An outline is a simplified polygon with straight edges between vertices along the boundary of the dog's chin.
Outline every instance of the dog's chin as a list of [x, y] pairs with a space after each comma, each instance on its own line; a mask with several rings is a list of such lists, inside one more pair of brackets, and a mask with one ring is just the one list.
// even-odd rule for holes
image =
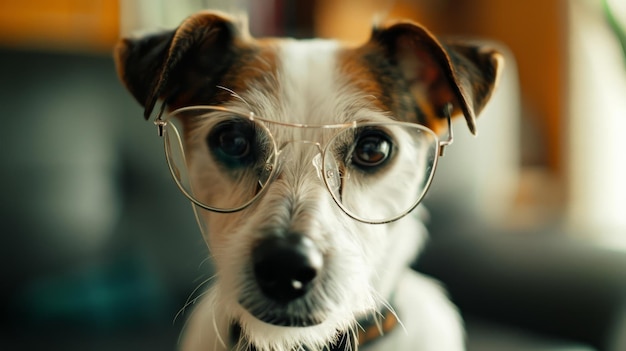
[[246, 310], [234, 323], [240, 327], [241, 337], [246, 340], [245, 344], [254, 345], [255, 350], [263, 351], [268, 350], [317, 349], [321, 350], [326, 346], [332, 344], [337, 343], [342, 336], [354, 325], [354, 321], [320, 320], [313, 318], [296, 318], [283, 316], [284, 320], [278, 318], [269, 320], [264, 316], [260, 318], [250, 313]]

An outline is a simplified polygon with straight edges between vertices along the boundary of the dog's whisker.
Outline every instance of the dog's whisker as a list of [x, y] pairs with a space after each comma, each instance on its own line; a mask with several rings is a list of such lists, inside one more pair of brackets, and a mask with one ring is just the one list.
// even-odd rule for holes
[[373, 316], [377, 330], [380, 335], [384, 335], [384, 331], [382, 323], [383, 323], [383, 319], [381, 314], [382, 313], [378, 312]]
[[187, 307], [191, 305], [195, 304], [196, 301], [203, 296], [208, 293], [208, 290], [203, 292], [197, 296], [193, 297], [195, 293], [217, 276], [213, 275], [208, 278], [204, 280], [191, 292], [183, 306], [179, 310], [174, 317], [173, 321], [173, 325], [175, 323], [179, 316], [185, 313]]
[[[372, 291], [372, 295], [376, 297], [380, 304], [393, 315], [397, 322], [399, 326], [403, 329], [404, 333], [408, 335], [408, 332], [404, 324], [397, 313], [393, 306], [376, 291]], [[382, 320], [384, 316], [383, 311], [378, 310], [372, 313], [374, 317], [378, 328], [382, 335], [383, 333]]]
[[221, 346], [225, 349], [227, 349], [226, 343], [223, 339], [216, 319], [216, 315], [214, 314], [213, 313], [212, 323], [213, 327], [216, 337], [217, 340], [216, 341], [220, 343]]
[[346, 347], [349, 347], [350, 343], [351, 344], [347, 339], [349, 336], [349, 334], [343, 333], [342, 333], [337, 341], [340, 346], [343, 343], [345, 343]]
[[203, 266], [204, 265], [211, 261], [214, 258], [210, 255], [206, 255], [208, 256], [206, 257], [202, 260], [201, 261], [198, 265], [198, 269], [201, 269]]
[[242, 97], [236, 92], [233, 90], [229, 88], [219, 85], [215, 86], [220, 89], [224, 90], [230, 93], [231, 95], [232, 96], [238, 99], [244, 103], [251, 111], [252, 109], [252, 108], [250, 104]]
[[386, 309], [394, 316], [397, 321], [398, 325], [403, 329], [404, 333], [408, 335], [408, 331], [403, 322], [391, 304], [384, 300], [380, 301]]
[[349, 338], [351, 339], [345, 343], [345, 346], [344, 351], [354, 351], [358, 350], [359, 345], [358, 344], [358, 329], [357, 325], [353, 324], [352, 326], [348, 328], [347, 332], [343, 335], [342, 336], [342, 340], [346, 340], [344, 339]]
[[172, 324], [175, 324], [179, 316], [183, 315], [186, 311], [187, 307], [188, 307], [195, 304], [196, 303], [198, 299], [202, 297], [208, 293], [208, 291], [205, 291], [190, 301], [188, 300], [184, 305], [176, 314], [173, 319]]

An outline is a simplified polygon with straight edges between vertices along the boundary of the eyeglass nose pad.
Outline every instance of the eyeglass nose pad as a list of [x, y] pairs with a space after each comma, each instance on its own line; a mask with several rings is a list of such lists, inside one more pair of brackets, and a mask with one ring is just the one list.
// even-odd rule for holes
[[272, 175], [273, 174], [274, 166], [270, 161], [267, 161], [258, 172], [258, 183], [261, 189], [262, 188], [269, 182]]
[[[340, 180], [338, 168], [335, 160], [331, 158], [326, 160], [323, 160], [320, 152], [311, 160], [317, 172], [318, 177], [329, 186], [332, 190], [339, 188], [340, 184]], [[323, 162], [325, 161], [326, 163], [324, 166]]]

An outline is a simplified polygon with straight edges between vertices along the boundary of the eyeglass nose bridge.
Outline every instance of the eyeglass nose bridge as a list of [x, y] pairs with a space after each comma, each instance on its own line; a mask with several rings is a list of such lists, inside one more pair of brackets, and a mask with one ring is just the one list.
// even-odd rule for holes
[[[278, 147], [276, 155], [277, 159], [276, 165], [277, 169], [274, 173], [274, 177], [276, 177], [285, 163], [287, 157], [284, 152], [287, 147], [294, 144], [302, 144], [315, 147], [317, 149], [317, 153], [312, 157], [311, 162], [316, 171], [318, 177], [329, 189], [337, 187], [340, 185], [340, 181], [338, 168], [333, 158], [332, 161], [331, 167], [328, 167], [328, 160], [326, 160], [325, 151], [321, 144], [319, 142], [308, 140], [297, 140], [290, 140], [283, 143]], [[272, 166], [268, 163], [270, 167]]]

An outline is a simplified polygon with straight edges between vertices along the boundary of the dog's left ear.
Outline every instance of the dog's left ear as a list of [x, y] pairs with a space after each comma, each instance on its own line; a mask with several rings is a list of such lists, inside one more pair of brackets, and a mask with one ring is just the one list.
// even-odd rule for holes
[[504, 61], [502, 55], [494, 49], [483, 44], [464, 41], [452, 41], [442, 42], [422, 26], [412, 22], [399, 22], [386, 27], [378, 27], [374, 29], [371, 40], [383, 47], [393, 64], [397, 65], [419, 106], [426, 114], [432, 129], [439, 130], [441, 125], [445, 123], [445, 105], [450, 102], [454, 105], [452, 115], [463, 113], [471, 133], [476, 134], [476, 117], [488, 101], [497, 83]]
[[[203, 84], [206, 79], [215, 79], [224, 72], [228, 65], [228, 59], [233, 56], [232, 51], [236, 41], [249, 36], [246, 25], [240, 21], [219, 12], [205, 11], [193, 15], [184, 20], [177, 29], [135, 38], [126, 38], [119, 41], [113, 53], [119, 77], [129, 91], [144, 108], [144, 117], [148, 119], [158, 99], [162, 99], [167, 103], [190, 90], [201, 90], [206, 87], [192, 87], [193, 84]], [[202, 80], [193, 75], [202, 75]]]

